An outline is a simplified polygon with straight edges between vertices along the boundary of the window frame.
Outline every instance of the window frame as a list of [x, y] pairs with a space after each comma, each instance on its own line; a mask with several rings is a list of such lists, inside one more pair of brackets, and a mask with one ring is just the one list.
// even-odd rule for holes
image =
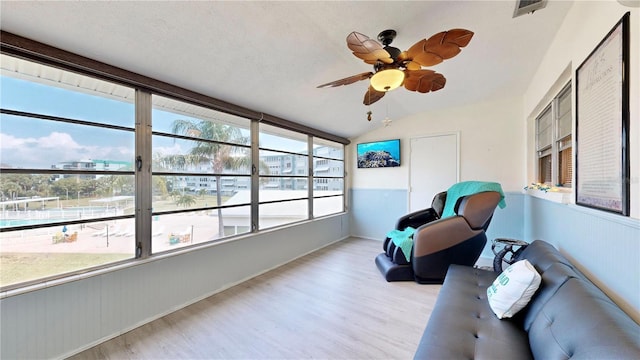
[[[552, 186], [568, 189], [573, 189], [573, 179], [569, 179], [568, 185], [562, 184], [560, 182], [563, 170], [560, 167], [560, 160], [561, 152], [571, 148], [570, 163], [567, 172], [573, 177], [573, 169], [575, 160], [573, 156], [573, 111], [571, 98], [572, 94], [572, 82], [568, 81], [553, 97], [544, 107], [542, 111], [535, 117], [535, 142], [536, 162], [535, 169], [537, 182]], [[560, 134], [560, 101], [569, 95], [569, 119], [571, 126], [568, 134]], [[549, 144], [545, 143], [540, 146], [541, 138], [541, 133], [540, 124], [543, 118], [550, 114], [550, 123], [548, 127], [551, 132], [550, 140]], [[550, 181], [544, 181], [542, 172], [544, 168], [540, 163], [550, 156]]]
[[[135, 223], [135, 258], [54, 276], [43, 277], [36, 280], [8, 285], [0, 287], [1, 292], [38, 284], [96, 270], [108, 269], [116, 265], [143, 260], [167, 252], [157, 253], [152, 251], [152, 178], [153, 174], [151, 170], [152, 162], [152, 95], [159, 95], [250, 120], [251, 152], [252, 171], [250, 175], [251, 189], [251, 234], [260, 231], [257, 220], [259, 203], [258, 190], [259, 174], [256, 168], [259, 163], [258, 124], [263, 123], [304, 135], [307, 137], [309, 164], [308, 173], [304, 176], [293, 174], [286, 177], [305, 178], [308, 184], [308, 195], [300, 200], [308, 201], [309, 215], [306, 220], [313, 220], [313, 154], [313, 139], [317, 138], [341, 144], [343, 154], [346, 146], [350, 143], [348, 139], [271, 115], [255, 111], [119, 68], [35, 41], [2, 31], [0, 38], [0, 53], [19, 59], [72, 72], [135, 89], [135, 146], [134, 170], [135, 208], [134, 215], [117, 216], [112, 219], [133, 218]], [[36, 173], [55, 174], [69, 173], [88, 174], [97, 173], [123, 175], [122, 171], [65, 170], [43, 169]], [[32, 225], [0, 229], [0, 232], [14, 231], [35, 228]], [[224, 239], [233, 239], [222, 234], [220, 239], [194, 244], [193, 249]], [[346, 169], [343, 164], [342, 178], [344, 185], [341, 196], [346, 200]], [[215, 176], [209, 173], [189, 173], [190, 176]], [[28, 173], [30, 169], [13, 169], [17, 173]], [[345, 213], [344, 201], [341, 211], [329, 215]], [[10, 114], [12, 110], [2, 109], [2, 114]], [[115, 125], [98, 124], [106, 129]], [[92, 220], [79, 220], [74, 223], [90, 222]], [[35, 225], [44, 228], [51, 224]], [[184, 251], [184, 247], [175, 250]]]

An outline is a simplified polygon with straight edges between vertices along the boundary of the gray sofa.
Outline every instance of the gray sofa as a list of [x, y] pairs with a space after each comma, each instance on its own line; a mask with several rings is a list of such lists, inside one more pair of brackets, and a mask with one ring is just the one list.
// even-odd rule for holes
[[536, 269], [542, 279], [540, 287], [527, 306], [510, 319], [498, 319], [489, 306], [486, 290], [494, 281], [498, 273], [466, 266], [452, 265], [449, 269], [430, 318], [415, 355], [415, 359], [570, 359], [640, 359], [640, 326], [626, 314], [551, 245], [543, 241], [536, 240], [520, 253], [516, 260], [527, 259]]

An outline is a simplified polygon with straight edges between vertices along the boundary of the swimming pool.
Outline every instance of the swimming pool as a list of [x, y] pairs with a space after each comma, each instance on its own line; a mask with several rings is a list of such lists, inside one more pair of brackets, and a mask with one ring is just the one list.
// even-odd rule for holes
[[75, 207], [73, 208], [59, 208], [40, 210], [18, 211], [9, 211], [7, 210], [0, 212], [0, 228], [6, 228], [20, 226], [41, 224], [97, 218], [108, 216], [121, 215], [123, 210], [121, 209], [101, 207]]

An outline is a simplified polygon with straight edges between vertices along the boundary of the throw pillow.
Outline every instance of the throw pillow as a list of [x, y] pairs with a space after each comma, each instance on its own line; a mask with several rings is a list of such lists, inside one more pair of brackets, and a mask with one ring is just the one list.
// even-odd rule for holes
[[501, 273], [487, 290], [487, 295], [490, 307], [499, 319], [510, 318], [527, 305], [539, 286], [541, 281], [541, 277], [530, 262], [525, 259], [517, 262], [510, 266]]

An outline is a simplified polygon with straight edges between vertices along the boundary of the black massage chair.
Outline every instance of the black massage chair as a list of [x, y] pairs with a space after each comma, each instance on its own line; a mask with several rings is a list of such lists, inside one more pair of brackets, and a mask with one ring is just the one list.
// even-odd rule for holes
[[442, 212], [446, 201], [447, 192], [438, 193], [434, 198], [430, 208], [414, 212], [401, 217], [397, 222], [396, 230], [405, 230], [408, 226], [416, 229], [413, 238], [413, 246], [411, 256], [407, 259], [400, 248], [396, 246], [390, 238], [386, 238], [383, 245], [384, 252], [378, 255], [375, 260], [376, 265], [387, 281], [401, 281], [414, 280], [420, 283], [442, 283], [450, 264], [473, 266], [479, 257], [486, 243], [487, 239], [485, 232], [489, 225], [494, 211], [501, 199], [501, 194], [494, 191], [487, 191], [461, 197], [457, 200], [454, 210], [456, 215], [441, 219]]

